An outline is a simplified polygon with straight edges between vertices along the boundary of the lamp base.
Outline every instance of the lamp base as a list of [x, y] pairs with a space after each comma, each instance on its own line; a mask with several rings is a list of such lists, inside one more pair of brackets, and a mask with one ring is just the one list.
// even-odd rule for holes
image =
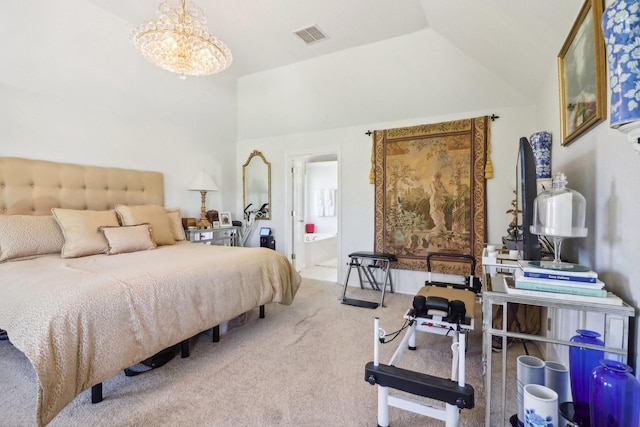
[[199, 228], [208, 228], [212, 226], [212, 224], [206, 219], [200, 219], [196, 222], [196, 226]]

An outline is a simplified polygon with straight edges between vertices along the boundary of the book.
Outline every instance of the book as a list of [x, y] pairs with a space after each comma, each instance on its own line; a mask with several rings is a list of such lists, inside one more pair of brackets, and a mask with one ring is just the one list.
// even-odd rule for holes
[[586, 287], [574, 287], [555, 284], [540, 283], [524, 281], [516, 279], [515, 286], [518, 289], [527, 289], [545, 292], [552, 292], [573, 295], [582, 295], [603, 298], [607, 296], [607, 291], [601, 288], [595, 287], [590, 288]]
[[580, 268], [561, 270], [550, 269], [532, 265], [533, 263], [529, 261], [520, 261], [519, 263], [525, 277], [539, 278], [555, 280], [571, 281], [576, 282], [596, 283], [598, 276], [596, 272], [588, 269]]
[[595, 289], [602, 289], [605, 287], [605, 283], [598, 279], [594, 282], [588, 282], [570, 281], [550, 279], [540, 278], [536, 278], [525, 276], [521, 270], [515, 270], [514, 275], [516, 279], [516, 283], [520, 282], [532, 284], [540, 284], [554, 286], [560, 286], [576, 288]]
[[562, 300], [567, 301], [574, 301], [595, 304], [600, 304], [622, 306], [624, 301], [621, 298], [610, 292], [607, 292], [607, 297], [598, 297], [582, 295], [572, 295], [555, 292], [542, 291], [536, 290], [516, 288], [515, 285], [515, 280], [513, 276], [504, 276], [505, 291], [509, 294], [541, 298]]

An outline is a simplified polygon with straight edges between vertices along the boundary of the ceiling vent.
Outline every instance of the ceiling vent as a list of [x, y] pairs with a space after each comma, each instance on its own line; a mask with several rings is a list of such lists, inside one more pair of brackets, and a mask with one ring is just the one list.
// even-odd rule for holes
[[328, 37], [316, 26], [313, 26], [298, 30], [293, 33], [301, 39], [307, 44], [312, 44], [326, 39]]

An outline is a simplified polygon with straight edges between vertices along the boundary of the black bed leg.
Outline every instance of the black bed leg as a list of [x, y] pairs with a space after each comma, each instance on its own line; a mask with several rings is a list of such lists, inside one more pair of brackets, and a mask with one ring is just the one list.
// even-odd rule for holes
[[219, 325], [212, 327], [212, 341], [215, 342], [219, 342], [220, 340], [220, 334]]
[[263, 305], [262, 304], [259, 308], [259, 317], [261, 318], [265, 318], [265, 306]]
[[182, 358], [186, 358], [190, 356], [189, 340], [188, 339], [181, 342], [181, 356]]
[[91, 401], [93, 404], [101, 402], [103, 400], [102, 389], [102, 383], [99, 383], [91, 387]]

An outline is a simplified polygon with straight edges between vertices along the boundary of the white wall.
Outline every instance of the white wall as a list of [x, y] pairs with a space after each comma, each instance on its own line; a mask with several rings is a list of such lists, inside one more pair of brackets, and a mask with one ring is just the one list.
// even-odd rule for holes
[[[640, 181], [640, 154], [633, 150], [625, 135], [609, 127], [609, 112], [606, 120], [567, 146], [561, 146], [557, 72], [555, 67], [549, 70], [549, 76], [538, 101], [536, 111], [536, 122], [540, 128], [550, 131], [553, 135], [552, 162], [552, 173], [563, 172], [567, 174], [568, 187], [580, 192], [586, 198], [588, 236], [583, 239], [568, 239], [563, 245], [563, 254], [570, 260], [589, 266], [598, 273], [608, 288], [616, 293], [637, 310], [640, 305], [640, 263], [636, 258], [640, 248], [640, 223], [637, 216], [640, 211], [640, 198], [635, 187]], [[585, 319], [575, 313], [567, 313], [557, 321], [565, 327], [565, 338], [572, 335], [576, 327], [595, 328], [597, 321]], [[640, 340], [640, 325], [636, 319], [630, 347], [635, 353], [630, 360], [636, 367], [640, 366], [640, 358], [635, 347]]]
[[2, 63], [0, 70], [0, 155], [117, 167], [160, 171], [164, 173], [167, 206], [181, 206], [187, 215], [197, 216], [200, 210], [200, 193], [186, 191], [200, 168], [210, 173], [222, 191], [208, 195], [207, 207], [234, 212], [238, 192], [236, 154], [236, 80], [223, 73], [205, 78], [179, 79], [177, 75], [154, 66], [137, 53], [127, 37], [133, 23], [93, 2], [44, 2], [22, 1], [3, 5], [0, 44]]
[[[198, 171], [203, 168], [212, 176], [221, 191], [207, 194], [207, 208], [230, 211], [235, 210], [238, 188], [235, 176], [237, 172], [234, 125], [235, 121], [233, 111], [227, 117], [231, 126], [231, 136], [212, 120], [199, 120], [199, 126], [193, 126], [189, 119], [184, 118], [185, 111], [171, 111], [172, 107], [170, 103], [166, 105], [164, 118], [152, 112], [140, 111], [134, 115], [109, 108], [102, 109], [92, 105], [79, 105], [74, 100], [48, 96], [0, 84], [0, 120], [2, 132], [0, 139], [0, 155], [94, 165], [159, 171], [164, 173], [165, 187], [165, 205], [169, 207], [179, 206], [183, 208], [185, 216], [199, 216], [201, 202], [200, 193], [187, 191]], [[235, 105], [235, 99], [231, 98], [230, 105]]]
[[[640, 199], [634, 187], [640, 180], [639, 155], [631, 150], [624, 136], [603, 123], [568, 146], [560, 146], [559, 105], [555, 57], [550, 60], [547, 83], [536, 100], [521, 99], [515, 90], [460, 52], [435, 33], [427, 30], [244, 78], [239, 81], [239, 135], [238, 148], [241, 158], [253, 149], [259, 149], [274, 162], [273, 192], [273, 228], [287, 240], [286, 205], [286, 160], [289, 155], [331, 149], [340, 152], [340, 216], [339, 261], [352, 251], [373, 249], [374, 203], [373, 186], [368, 183], [371, 141], [364, 131], [443, 121], [495, 113], [501, 118], [491, 124], [492, 157], [495, 170], [494, 178], [487, 183], [488, 241], [498, 242], [512, 219], [505, 212], [510, 206], [518, 139], [539, 130], [549, 130], [553, 136], [552, 171], [564, 171], [568, 175], [569, 186], [585, 195], [588, 207], [587, 218], [589, 237], [565, 241], [565, 257], [598, 270], [607, 285], [635, 307], [639, 306], [640, 288], [632, 279], [640, 276], [640, 265], [632, 258], [638, 248]], [[394, 270], [394, 282], [400, 291], [412, 293], [423, 283], [425, 274]], [[571, 336], [575, 328], [569, 321], [563, 333]], [[339, 262], [339, 281], [345, 274], [344, 262]], [[635, 331], [634, 342], [640, 337]]]
[[[339, 195], [339, 281], [346, 275], [344, 259], [349, 252], [373, 249], [374, 231], [374, 187], [369, 182], [372, 138], [364, 134], [368, 130], [391, 128], [495, 114], [501, 117], [491, 124], [492, 157], [495, 177], [487, 183], [488, 227], [488, 240], [499, 242], [512, 218], [506, 212], [510, 207], [519, 138], [535, 132], [535, 107], [529, 100], [521, 98], [515, 90], [432, 31], [427, 30], [405, 36], [242, 78], [238, 87], [239, 131], [238, 152], [241, 160], [254, 150], [263, 152], [272, 165], [273, 228], [280, 242], [290, 241], [286, 199], [289, 186], [287, 160], [289, 156], [319, 152], [335, 151], [339, 153], [340, 190]], [[400, 291], [413, 293], [424, 283], [425, 273], [394, 270], [394, 283]], [[278, 249], [284, 252], [284, 246], [279, 244]]]

